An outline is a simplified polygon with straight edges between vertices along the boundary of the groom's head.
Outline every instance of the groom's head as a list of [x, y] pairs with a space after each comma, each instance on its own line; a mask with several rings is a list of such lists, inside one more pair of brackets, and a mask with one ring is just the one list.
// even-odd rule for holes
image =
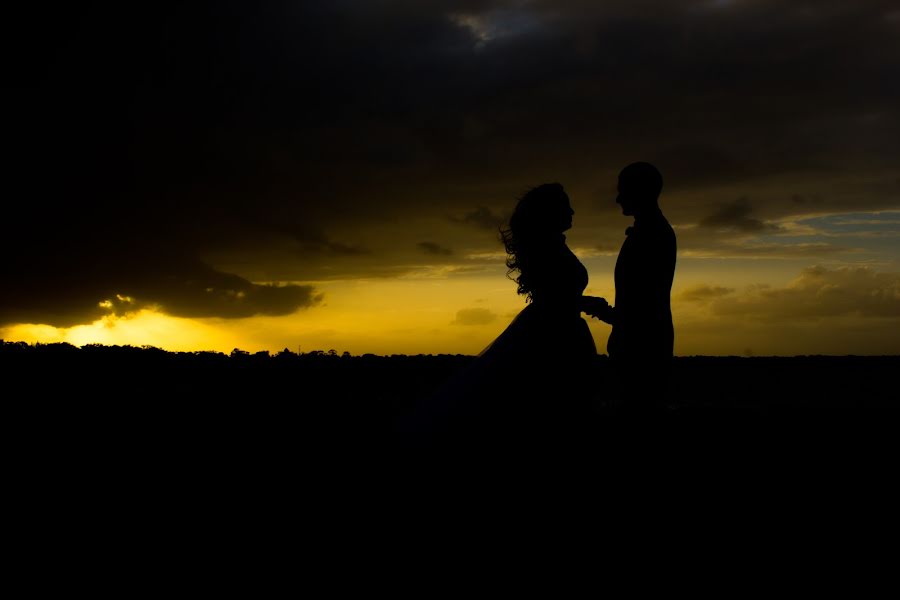
[[618, 180], [618, 195], [616, 200], [622, 207], [623, 214], [629, 216], [639, 215], [649, 209], [657, 209], [659, 196], [662, 188], [663, 182], [660, 172], [651, 164], [644, 162], [636, 162], [627, 166], [620, 172]]

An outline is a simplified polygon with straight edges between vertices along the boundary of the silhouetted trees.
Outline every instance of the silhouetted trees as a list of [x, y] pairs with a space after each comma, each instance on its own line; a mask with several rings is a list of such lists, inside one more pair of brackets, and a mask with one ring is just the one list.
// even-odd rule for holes
[[[406, 409], [417, 399], [442, 385], [474, 359], [465, 355], [353, 355], [332, 349], [296, 353], [286, 348], [272, 355], [269, 351], [250, 352], [236, 348], [227, 354], [213, 351], [171, 352], [155, 347], [90, 344], [78, 347], [68, 343], [31, 344], [0, 340], [0, 368], [8, 388], [23, 389], [32, 396], [53, 391], [67, 396], [87, 389], [99, 397], [110, 395], [124, 400], [135, 395], [167, 401], [177, 398], [181, 402], [234, 401], [316, 403], [358, 408], [370, 418], [387, 418]], [[854, 409], [864, 407], [895, 408], [893, 374], [900, 371], [900, 357], [813, 356], [791, 357], [678, 357], [674, 359], [672, 408], [686, 410], [725, 410], [758, 411], [832, 407]], [[584, 394], [597, 399], [600, 409], [612, 400], [604, 395], [608, 364], [606, 355], [599, 355], [590, 379], [597, 385]]]
[[[210, 351], [168, 352], [159, 348], [89, 344], [80, 348], [67, 343], [33, 344], [0, 340], [0, 369], [7, 389], [23, 390], [28, 397], [70, 397], [86, 391], [96, 398], [116, 398], [118, 403], [133, 398], [186, 404], [212, 402], [285, 402], [300, 406], [314, 404], [338, 409], [345, 415], [365, 415], [366, 419], [384, 422], [408, 409], [418, 399], [435, 390], [464, 368], [474, 357], [463, 355], [360, 355], [317, 350], [300, 354], [286, 348], [274, 354], [265, 351], [252, 353], [235, 348], [228, 354]], [[900, 372], [900, 357], [853, 357], [806, 356], [789, 358], [771, 357], [681, 357], [674, 360], [670, 409], [714, 411], [731, 410], [758, 412], [831, 408], [854, 410], [867, 408], [896, 409], [894, 373]], [[609, 364], [606, 356], [598, 356], [591, 379], [597, 386], [583, 393], [596, 401], [599, 410], [614, 403], [605, 386]]]

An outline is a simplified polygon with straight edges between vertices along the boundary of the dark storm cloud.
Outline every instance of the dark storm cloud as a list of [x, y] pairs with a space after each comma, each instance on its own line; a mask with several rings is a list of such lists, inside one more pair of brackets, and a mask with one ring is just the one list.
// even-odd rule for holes
[[300, 308], [310, 307], [320, 302], [321, 298], [310, 285], [291, 285], [255, 284], [235, 275], [219, 272], [199, 262], [189, 262], [172, 268], [160, 269], [155, 272], [142, 274], [133, 284], [125, 287], [125, 293], [144, 304], [152, 305], [169, 314], [182, 317], [209, 317], [238, 318], [259, 315], [277, 316], [289, 314]]
[[712, 312], [717, 315], [739, 316], [773, 320], [813, 320], [821, 318], [851, 315], [869, 318], [900, 318], [900, 273], [879, 273], [864, 267], [850, 267], [831, 269], [820, 266], [806, 268], [789, 286], [774, 288], [766, 286], [750, 288], [737, 295], [731, 295], [716, 299], [711, 306]]
[[40, 323], [63, 327], [89, 322], [108, 314], [123, 315], [150, 307], [173, 316], [200, 318], [208, 317], [239, 318], [260, 315], [280, 316], [318, 304], [322, 298], [311, 285], [294, 285], [255, 284], [239, 276], [219, 271], [197, 260], [159, 250], [155, 252], [132, 252], [124, 254], [112, 244], [103, 255], [98, 253], [88, 257], [76, 248], [69, 254], [55, 257], [56, 263], [40, 269], [40, 273], [57, 273], [56, 277], [39, 278], [18, 272], [15, 267], [2, 269], [9, 290], [0, 297], [0, 325], [16, 323]]
[[799, 205], [808, 205], [806, 204], [821, 205], [822, 203], [822, 197], [819, 195], [814, 195], [810, 197], [795, 193], [791, 195], [791, 201]]
[[[487, 230], [502, 222], [497, 206], [510, 206], [525, 186], [563, 180], [575, 203], [614, 182], [616, 172], [631, 160], [651, 160], [666, 176], [666, 193], [698, 194], [715, 184], [742, 188], [755, 199], [751, 215], [738, 205], [710, 215], [707, 203], [681, 204], [678, 216], [691, 224], [710, 218], [749, 234], [778, 214], [808, 211], [814, 203], [790, 201], [792, 193], [807, 198], [850, 180], [857, 187], [827, 197], [831, 212], [895, 207], [900, 131], [900, 40], [893, 1], [587, 1], [276, 1], [257, 3], [223, 0], [216, 2], [158, 2], [138, 8], [126, 3], [96, 2], [49, 10], [43, 5], [8, 12], [3, 55], [15, 58], [5, 81], [10, 117], [2, 156], [11, 174], [4, 191], [7, 232], [0, 244], [4, 256], [16, 256], [16, 287], [36, 293], [9, 295], [7, 315], [42, 302], [77, 305], [123, 291], [127, 273], [113, 268], [100, 279], [91, 275], [105, 254], [83, 249], [111, 236], [116, 253], [139, 263], [136, 274], [174, 268], [153, 281], [183, 278], [164, 256], [146, 258], [146, 248], [158, 248], [239, 277], [276, 272], [287, 280], [395, 270], [422, 255], [416, 241], [441, 233], [429, 231], [362, 242], [354, 232], [405, 223], [406, 217], [458, 220], [459, 239], [443, 238], [455, 248], [488, 246]], [[754, 182], [777, 176], [809, 184], [785, 191], [784, 205], [759, 198]], [[224, 300], [204, 303], [206, 313], [244, 314]], [[299, 292], [260, 291], [265, 306]], [[228, 269], [205, 257], [229, 255]], [[304, 303], [298, 295], [281, 307]], [[73, 258], [64, 269], [56, 256]]]
[[495, 231], [506, 222], [508, 218], [495, 213], [492, 209], [484, 206], [480, 206], [475, 209], [460, 216], [451, 216], [450, 219], [453, 222], [470, 225], [479, 229]]
[[747, 233], [756, 233], [766, 231], [777, 231], [778, 227], [773, 224], [767, 224], [760, 220], [749, 216], [754, 211], [747, 197], [742, 197], [731, 203], [724, 203], [714, 212], [700, 220], [700, 226], [709, 228], [723, 230], [734, 230]]
[[453, 254], [453, 251], [434, 242], [426, 241], [418, 242], [417, 246], [422, 252], [428, 255], [439, 256], [448, 256]]
[[755, 231], [748, 232], [727, 228], [693, 227], [677, 229], [679, 256], [685, 258], [738, 258], [803, 259], [823, 260], [830, 257], [859, 254], [865, 250], [859, 247], [833, 243], [829, 241], [802, 241], [792, 238], [781, 230], [773, 229], [775, 235], [757, 236]]
[[292, 231], [286, 231], [273, 223], [269, 228], [264, 229], [260, 234], [268, 233], [269, 239], [273, 238], [279, 233], [287, 233], [288, 237], [298, 244], [298, 251], [307, 254], [319, 254], [339, 256], [358, 256], [370, 253], [367, 249], [356, 245], [330, 239], [322, 231], [305, 229]]

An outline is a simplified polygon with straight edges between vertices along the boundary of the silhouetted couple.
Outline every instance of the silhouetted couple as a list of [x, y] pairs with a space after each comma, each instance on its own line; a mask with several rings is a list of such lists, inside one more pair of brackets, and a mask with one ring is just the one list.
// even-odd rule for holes
[[[670, 304], [670, 292], [675, 268], [676, 246], [675, 234], [657, 204], [663, 181], [657, 169], [648, 163], [633, 163], [619, 173], [617, 202], [625, 215], [634, 217], [634, 225], [629, 227], [615, 268], [616, 306], [610, 306], [605, 299], [582, 295], [588, 283], [588, 271], [567, 245], [564, 233], [571, 228], [574, 212], [562, 184], [549, 182], [531, 189], [519, 199], [507, 229], [501, 231], [507, 254], [507, 267], [527, 305], [509, 325], [464, 372], [424, 405], [417, 422], [425, 431], [444, 431], [454, 435], [480, 434], [493, 435], [588, 435], [596, 414], [593, 404], [604, 395], [618, 392], [617, 411], [633, 414], [648, 414], [662, 407], [673, 351], [674, 334]], [[582, 312], [613, 325], [607, 348], [616, 381], [604, 381], [597, 376], [597, 348]]]

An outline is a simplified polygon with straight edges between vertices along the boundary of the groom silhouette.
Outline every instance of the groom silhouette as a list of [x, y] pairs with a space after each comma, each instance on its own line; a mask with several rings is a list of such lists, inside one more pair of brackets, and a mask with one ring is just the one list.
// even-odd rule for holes
[[615, 307], [609, 307], [603, 299], [589, 299], [585, 311], [613, 325], [607, 344], [607, 350], [619, 384], [623, 411], [641, 413], [656, 411], [664, 407], [673, 354], [674, 332], [670, 302], [670, 295], [676, 260], [676, 235], [659, 207], [658, 200], [663, 184], [661, 173], [652, 165], [645, 162], [636, 162], [625, 167], [619, 174], [617, 202], [625, 216], [634, 216], [634, 225], [626, 230], [626, 238], [621, 248], [615, 268]]

